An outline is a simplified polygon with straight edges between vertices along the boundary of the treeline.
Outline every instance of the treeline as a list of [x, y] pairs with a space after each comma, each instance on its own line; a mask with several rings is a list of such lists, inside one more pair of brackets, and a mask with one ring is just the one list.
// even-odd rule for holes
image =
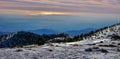
[[67, 37], [68, 35], [63, 33], [55, 34], [48, 35], [44, 34], [43, 35], [39, 35], [29, 32], [27, 32], [21, 31], [17, 33], [12, 36], [12, 34], [6, 35], [2, 35], [0, 38], [0, 48], [11, 47], [21, 47], [25, 45], [32, 45], [33, 44], [42, 45], [48, 42], [49, 42], [50, 39], [53, 39], [57, 37]]

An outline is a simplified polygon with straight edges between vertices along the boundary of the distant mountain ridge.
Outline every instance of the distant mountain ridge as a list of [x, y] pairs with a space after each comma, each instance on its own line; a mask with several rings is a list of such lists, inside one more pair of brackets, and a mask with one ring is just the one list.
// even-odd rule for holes
[[40, 29], [36, 30], [29, 30], [29, 32], [34, 32], [32, 33], [41, 34], [39, 35], [44, 34], [52, 34], [59, 33], [57, 31], [49, 29]]
[[90, 32], [96, 30], [93, 28], [85, 28], [87, 29], [77, 30], [73, 30], [67, 31], [64, 33], [70, 34], [68, 35], [74, 36], [84, 34], [86, 34]]
[[[95, 30], [94, 28], [87, 28], [85, 29], [79, 30], [75, 30], [63, 31], [63, 32], [72, 36], [74, 36], [84, 34], [88, 33]], [[43, 34], [56, 34], [61, 32], [49, 29], [39, 29], [37, 30], [29, 30], [29, 32], [35, 33], [40, 35]]]

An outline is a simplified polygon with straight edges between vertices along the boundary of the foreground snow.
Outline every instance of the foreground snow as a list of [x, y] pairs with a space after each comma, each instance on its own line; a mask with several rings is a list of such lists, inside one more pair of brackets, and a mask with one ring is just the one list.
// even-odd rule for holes
[[[10, 48], [7, 49], [3, 48], [5, 49], [0, 49], [0, 59], [120, 59], [120, 52], [118, 52], [116, 51], [116, 47], [110, 48], [112, 47], [99, 47], [105, 49], [109, 51], [109, 53], [103, 53], [99, 51], [86, 52], [85, 49], [96, 46], [98, 45], [92, 45], [82, 44], [84, 45], [78, 44], [77, 43], [79, 42], [73, 42], [71, 43], [62, 44], [58, 44], [50, 45], [46, 44], [42, 46], [33, 45], [24, 47], [22, 48], [14, 48], [10, 49]], [[102, 40], [98, 40], [97, 41], [93, 41], [94, 43], [98, 43], [96, 42], [100, 41]], [[80, 42], [84, 42], [86, 41], [82, 41]], [[73, 44], [77, 44], [76, 46]], [[108, 42], [107, 40], [105, 43]], [[103, 39], [106, 40], [108, 39]], [[116, 42], [118, 42], [117, 40]]]
[[73, 44], [82, 44], [80, 45], [86, 44], [90, 44], [97, 43], [103, 41], [110, 41], [110, 39], [94, 39], [92, 40], [86, 40], [75, 42], [71, 42], [66, 44], [68, 45]]

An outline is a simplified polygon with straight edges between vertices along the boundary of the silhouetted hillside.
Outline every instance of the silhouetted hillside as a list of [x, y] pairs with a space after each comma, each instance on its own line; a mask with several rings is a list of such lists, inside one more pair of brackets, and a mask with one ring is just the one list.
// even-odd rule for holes
[[40, 35], [29, 32], [20, 31], [18, 32], [13, 33], [4, 35], [3, 34], [0, 38], [0, 46], [1, 48], [8, 47], [21, 47], [25, 45], [29, 45], [34, 44], [42, 45], [50, 40], [53, 40], [54, 38], [61, 37], [65, 37], [68, 35], [63, 33], [57, 34], [45, 35], [47, 34]]

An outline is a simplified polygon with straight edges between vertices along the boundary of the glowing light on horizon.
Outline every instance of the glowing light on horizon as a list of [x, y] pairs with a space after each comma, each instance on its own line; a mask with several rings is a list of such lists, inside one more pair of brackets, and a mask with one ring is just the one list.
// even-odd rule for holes
[[68, 13], [60, 12], [55, 12], [43, 11], [28, 11], [27, 14], [30, 15], [63, 15]]

